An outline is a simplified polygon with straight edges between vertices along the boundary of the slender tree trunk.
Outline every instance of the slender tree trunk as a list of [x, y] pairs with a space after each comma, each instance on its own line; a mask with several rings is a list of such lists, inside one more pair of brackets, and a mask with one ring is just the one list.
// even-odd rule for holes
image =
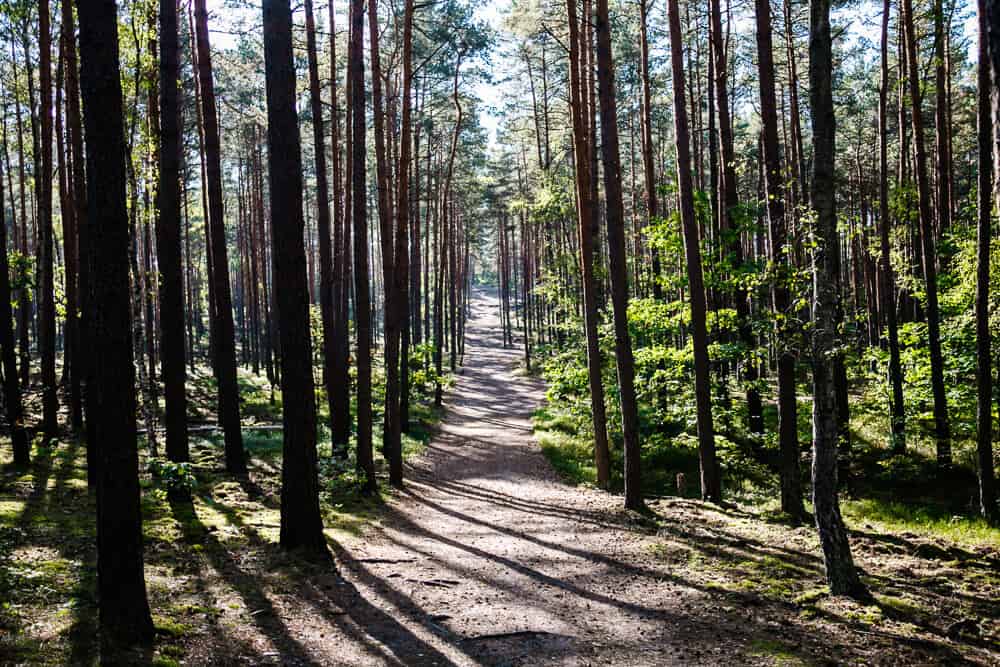
[[[572, 116], [573, 130], [580, 260], [584, 306], [584, 322], [587, 350], [588, 375], [595, 437], [595, 461], [598, 485], [607, 489], [610, 483], [610, 453], [608, 441], [601, 357], [597, 327], [599, 318], [594, 283], [592, 227], [593, 204], [591, 197], [590, 153], [593, 149], [592, 138], [589, 134], [589, 126], [584, 115], [585, 107], [583, 100], [585, 78], [580, 61], [581, 40], [577, 10], [577, 0], [566, 0], [569, 28], [570, 76], [570, 112]], [[501, 237], [506, 234], [502, 228]]]
[[674, 101], [675, 139], [677, 154], [677, 172], [680, 202], [681, 225], [683, 232], [688, 279], [695, 375], [696, 412], [701, 473], [701, 491], [703, 499], [715, 502], [722, 501], [721, 477], [716, 454], [712, 417], [710, 375], [707, 333], [707, 307], [702, 269], [700, 243], [695, 210], [691, 171], [683, 49], [679, 11], [677, 0], [668, 0], [669, 23]]
[[881, 278], [880, 290], [882, 297], [881, 309], [886, 323], [890, 356], [889, 367], [889, 379], [891, 387], [890, 413], [892, 445], [893, 451], [900, 452], [905, 451], [905, 410], [903, 400], [902, 376], [895, 296], [895, 283], [891, 259], [890, 234], [889, 192], [888, 183], [889, 178], [887, 153], [888, 149], [887, 109], [889, 80], [888, 49], [888, 31], [890, 8], [890, 0], [884, 0], [883, 5], [881, 50], [881, 73], [879, 99], [879, 144], [880, 164], [879, 197], [879, 219]]
[[995, 524], [1000, 521], [993, 457], [992, 428], [992, 352], [990, 348], [989, 313], [989, 288], [993, 206], [1000, 201], [1000, 188], [993, 179], [1000, 179], [1000, 0], [980, 0], [978, 7], [979, 32], [978, 107], [979, 128], [978, 133], [979, 160], [978, 193], [978, 269], [976, 314], [977, 318], [978, 386], [978, 420], [977, 443], [980, 490], [980, 510], [983, 516]]
[[331, 286], [333, 300], [332, 358], [328, 372], [338, 390], [333, 393], [330, 410], [332, 451], [336, 456], [346, 458], [350, 431], [350, 384], [348, 363], [349, 349], [348, 295], [349, 231], [346, 227], [350, 213], [342, 205], [344, 187], [341, 171], [339, 108], [337, 86], [338, 72], [336, 62], [336, 27], [334, 3], [329, 1], [331, 102], [332, 109], [331, 129], [333, 187], [333, 278]]
[[607, 0], [598, 0], [595, 20], [601, 129], [601, 142], [607, 210], [607, 226], [612, 300], [615, 334], [615, 345], [623, 429], [625, 458], [625, 504], [628, 509], [641, 510], [644, 506], [641, 485], [641, 454], [639, 438], [637, 402], [634, 383], [634, 363], [627, 321], [628, 290], [624, 232], [624, 224], [614, 71]]
[[74, 430], [79, 431], [83, 426], [83, 412], [82, 379], [87, 362], [83, 351], [80, 317], [84, 284], [82, 276], [83, 272], [79, 239], [81, 226], [86, 224], [86, 200], [79, 98], [78, 71], [73, 6], [71, 2], [62, 2], [61, 7], [61, 36], [64, 48], [66, 99], [66, 118], [70, 169], [66, 176], [72, 198], [71, 226], [68, 230], [64, 222], [64, 251], [66, 258], [66, 293], [67, 301], [66, 334], [67, 346], [71, 351], [68, 357], [70, 384], [69, 388], [70, 418]]
[[936, 244], [933, 230], [930, 187], [928, 182], [927, 161], [921, 105], [920, 83], [916, 57], [916, 38], [911, 0], [902, 0], [902, 12], [906, 35], [908, 68], [910, 75], [910, 100], [912, 109], [911, 118], [913, 133], [918, 195], [922, 257], [926, 289], [926, 306], [935, 428], [938, 463], [942, 466], [950, 466], [952, 461], [950, 435], [940, 338], [940, 319], [938, 301]]
[[55, 323], [52, 198], [52, 108], [51, 55], [51, 37], [49, 0], [39, 0], [39, 23], [40, 135], [41, 156], [35, 160], [40, 164], [41, 172], [36, 177], [36, 188], [38, 204], [38, 221], [41, 265], [39, 269], [39, 351], [41, 359], [42, 401], [42, 429], [47, 437], [56, 437], [58, 428], [58, 405], [55, 363]]
[[165, 400], [166, 452], [170, 461], [183, 462], [189, 460], [187, 424], [187, 410], [184, 331], [185, 311], [181, 244], [180, 159], [182, 143], [178, 94], [179, 54], [177, 7], [175, 0], [160, 0], [160, 122], [159, 185], [157, 192], [158, 223], [157, 228], [157, 254], [159, 274], [162, 376], [164, 383]]
[[219, 132], [209, 39], [206, 0], [194, 0], [197, 36], [198, 64], [204, 132], [208, 188], [209, 220], [211, 231], [211, 256], [213, 260], [215, 360], [219, 389], [218, 396], [219, 420], [224, 432], [227, 471], [237, 474], [246, 474], [246, 464], [242, 441], [234, 339], [235, 335], [229, 274], [229, 264], [223, 212], [222, 175]]
[[[13, 453], [13, 462], [15, 466], [27, 466], [30, 462], [30, 446], [24, 426], [24, 414], [14, 346], [14, 336], [10, 276], [7, 248], [7, 229], [6, 222], [0, 215], [0, 351], [2, 355], [4, 405], [11, 434]], [[2, 173], [0, 173], [0, 211], [4, 210]]]
[[352, 194], [354, 241], [355, 312], [357, 347], [357, 465], [365, 477], [364, 490], [370, 493], [376, 490], [376, 482], [372, 446], [371, 331], [371, 309], [369, 283], [366, 176], [366, 146], [365, 92], [362, 49], [365, 0], [351, 0], [351, 32], [348, 57], [351, 105], [351, 142], [350, 167], [352, 183]]
[[815, 519], [823, 552], [826, 575], [832, 594], [860, 598], [868, 596], [855, 568], [845, 527], [840, 514], [837, 479], [838, 428], [833, 359], [840, 354], [837, 350], [837, 314], [839, 307], [838, 277], [840, 266], [835, 199], [835, 146], [836, 124], [832, 92], [832, 47], [829, 0], [811, 0], [810, 8], [809, 75], [814, 147], [812, 198], [816, 215], [813, 257], [813, 312], [814, 330], [812, 335], [813, 361], [813, 451], [812, 476]]
[[[412, 142], [411, 124], [412, 40], [414, 5], [412, 0], [405, 0], [403, 25], [401, 137], [398, 164], [398, 194], [396, 198], [396, 226], [394, 236], [394, 259], [392, 269], [392, 285], [387, 285], [387, 292], [391, 290], [394, 294], [391, 304], [394, 311], [386, 320], [386, 368], [387, 378], [396, 375], [396, 387], [393, 393], [387, 391], [386, 406], [386, 424], [391, 430], [386, 444], [390, 470], [390, 484], [401, 488], [403, 481], [401, 436], [402, 403], [405, 399], [402, 378], [406, 374], [407, 354], [406, 345], [400, 353], [400, 337], [405, 336], [408, 302], [408, 243], [410, 203], [409, 198], [409, 178]], [[390, 322], [393, 338], [390, 337]], [[391, 306], [387, 300], [387, 309]]]
[[[14, 244], [25, 260], [28, 256], [28, 231], [26, 199], [27, 194], [25, 170], [24, 130], [20, 103], [14, 103], [17, 131], [19, 183], [20, 217], [21, 224], [19, 237]], [[31, 310], [29, 290], [23, 284], [18, 289], [18, 322], [17, 326], [20, 385], [27, 387], [29, 383], [30, 359], [30, 344], [29, 335]], [[19, 99], [18, 74], [16, 51], [12, 39], [12, 62], [15, 102]], [[18, 277], [22, 283], [27, 276], [23, 270]]]
[[935, 88], [936, 97], [935, 118], [937, 209], [937, 233], [939, 239], [950, 230], [952, 213], [951, 189], [952, 169], [949, 139], [950, 115], [949, 109], [948, 80], [945, 27], [943, 0], [934, 0], [933, 10], [934, 32]]
[[[336, 314], [334, 304], [334, 284], [330, 213], [330, 199], [327, 178], [325, 141], [324, 141], [322, 101], [320, 91], [316, 36], [312, 0], [305, 0], [305, 7], [310, 99], [312, 117], [314, 152], [317, 186], [318, 209], [317, 218], [320, 271], [319, 297], [323, 334], [323, 376], [325, 380], [328, 406], [332, 433], [337, 406], [336, 394], [345, 390], [345, 386], [337, 383], [342, 379], [333, 371], [337, 353], [334, 329]], [[280, 7], [276, 7], [276, 11], [285, 11]]]
[[125, 143], [118, 49], [118, 20], [116, 3], [111, 0], [77, 3], [80, 22], [81, 79], [87, 149], [89, 221], [93, 226], [94, 303], [101, 304], [87, 320], [92, 329], [93, 380], [94, 412], [87, 417], [95, 423], [98, 444], [97, 495], [98, 598], [100, 602], [100, 624], [103, 642], [146, 643], [153, 639], [154, 630], [146, 594], [144, 578], [134, 392], [134, 369], [131, 347], [128, 263], [128, 224], [125, 195]]
[[[642, 85], [641, 101], [642, 119], [642, 154], [646, 205], [649, 224], [653, 224], [659, 215], [653, 158], [652, 119], [650, 81], [648, 32], [647, 21], [650, 0], [640, 0], [640, 65]], [[654, 246], [651, 251], [652, 290], [654, 298], [658, 300], [662, 298], [661, 272], [659, 252]], [[635, 262], [641, 261], [637, 252]]]
[[[712, 57], [721, 162], [719, 172], [721, 179], [720, 205], [721, 231], [733, 235], [726, 250], [737, 270], [743, 265], [744, 255], [741, 243], [742, 230], [738, 229], [737, 207], [739, 206], [728, 85], [728, 75], [726, 42], [722, 30], [720, 0], [710, 0], [709, 4]], [[748, 293], [744, 287], [736, 287], [734, 297], [738, 320], [740, 340], [747, 349], [748, 361], [744, 364], [743, 377], [745, 381], [749, 428], [754, 433], [763, 433], [763, 409], [759, 390], [756, 385], [758, 373], [756, 363], [750, 353], [755, 346], [749, 319]]]
[[789, 324], [794, 318], [794, 313], [790, 312], [789, 284], [791, 269], [788, 253], [788, 230], [785, 216], [784, 181], [781, 156], [779, 150], [770, 2], [766, 0], [756, 0], [758, 75], [760, 93], [765, 192], [770, 233], [770, 258], [774, 275], [771, 282], [771, 290], [777, 350], [778, 430], [780, 460], [781, 510], [798, 522], [805, 514], [802, 496], [799, 446], [797, 428], [797, 416], [795, 354], [786, 341], [793, 332]]

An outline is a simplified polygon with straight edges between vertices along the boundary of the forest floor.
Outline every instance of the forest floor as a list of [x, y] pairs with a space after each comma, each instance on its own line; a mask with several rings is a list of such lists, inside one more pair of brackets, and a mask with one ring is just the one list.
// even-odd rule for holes
[[[408, 460], [406, 490], [365, 502], [324, 486], [323, 510], [335, 566], [317, 568], [277, 549], [280, 434], [265, 432], [247, 439], [252, 475], [245, 481], [223, 475], [217, 444], [196, 440], [194, 456], [199, 483], [192, 503], [171, 503], [156, 486], [144, 485], [147, 580], [158, 637], [155, 647], [131, 659], [156, 664], [654, 665], [675, 664], [1000, 664], [1000, 545], [894, 531], [872, 524], [855, 527], [851, 543], [875, 600], [867, 605], [826, 596], [817, 541], [812, 526], [788, 526], [749, 506], [719, 507], [680, 497], [654, 500], [647, 515], [624, 512], [620, 497], [562, 482], [534, 440], [531, 418], [543, 395], [542, 383], [516, 370], [521, 352], [501, 348], [495, 301], [482, 295], [473, 304], [464, 369], [449, 393], [441, 426], [424, 450]], [[82, 446], [71, 441], [36, 446], [31, 471], [5, 470], [0, 478], [0, 663], [85, 664], [97, 662], [92, 507], [82, 466]], [[323, 468], [322, 481], [337, 473]]]

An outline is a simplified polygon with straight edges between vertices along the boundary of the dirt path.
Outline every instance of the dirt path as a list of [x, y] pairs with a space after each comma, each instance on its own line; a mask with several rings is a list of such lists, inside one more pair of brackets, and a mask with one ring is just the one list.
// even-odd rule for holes
[[447, 414], [427, 453], [408, 470], [407, 490], [394, 501], [380, 527], [338, 553], [343, 574], [372, 608], [353, 616], [372, 660], [408, 664], [585, 664], [612, 661], [618, 664], [661, 664], [697, 660], [699, 644], [732, 645], [732, 638], [723, 641], [723, 628], [704, 625], [677, 610], [689, 600], [649, 562], [648, 535], [627, 524], [614, 497], [561, 484], [533, 439], [530, 418], [544, 391], [539, 381], [514, 373], [521, 351], [502, 348], [495, 300], [482, 296], [475, 301], [468, 332], [466, 363], [455, 388], [448, 392]]
[[[466, 365], [449, 394], [444, 422], [425, 454], [408, 466], [406, 491], [394, 495], [357, 537], [337, 536], [336, 569], [301, 570], [268, 540], [255, 538], [241, 550], [206, 549], [212, 570], [206, 586], [222, 618], [201, 644], [188, 645], [187, 664], [382, 665], [586, 665], [997, 664], [998, 655], [984, 635], [958, 645], [944, 628], [967, 613], [987, 624], [998, 612], [989, 584], [994, 561], [981, 553], [962, 556], [986, 584], [962, 592], [940, 586], [942, 563], [917, 556], [919, 546], [906, 537], [860, 533], [853, 538], [858, 559], [885, 598], [878, 608], [826, 597], [814, 529], [765, 521], [758, 514], [676, 498], [653, 503], [657, 521], [641, 520], [622, 511], [620, 497], [560, 482], [533, 439], [530, 418], [542, 397], [542, 383], [514, 372], [522, 351], [501, 348], [496, 300], [479, 294], [468, 330]], [[236, 529], [253, 536], [250, 525]]]

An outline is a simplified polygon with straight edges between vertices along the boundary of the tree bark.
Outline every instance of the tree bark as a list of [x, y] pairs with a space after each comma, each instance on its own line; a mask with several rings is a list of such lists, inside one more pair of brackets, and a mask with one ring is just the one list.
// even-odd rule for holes
[[834, 369], [836, 357], [843, 353], [838, 350], [837, 315], [840, 295], [837, 287], [840, 261], [835, 202], [835, 144], [836, 124], [832, 92], [832, 42], [830, 26], [830, 0], [810, 0], [809, 82], [814, 144], [812, 199], [816, 215], [813, 257], [813, 315], [814, 329], [812, 337], [813, 367], [813, 451], [812, 476], [815, 519], [823, 552], [827, 581], [833, 594], [862, 598], [868, 594], [855, 568], [845, 527], [840, 514], [837, 480], [838, 427]]
[[795, 316], [790, 310], [789, 282], [791, 270], [788, 248], [789, 243], [787, 222], [785, 217], [784, 180], [779, 147], [775, 91], [771, 12], [769, 0], [756, 0], [757, 46], [765, 191], [770, 235], [770, 259], [772, 266], [771, 291], [777, 351], [778, 432], [780, 460], [781, 509], [795, 521], [801, 520], [805, 514], [802, 496], [799, 446], [797, 428], [797, 410], [795, 369], [796, 361], [794, 352], [786, 341], [793, 332], [790, 323]]
[[721, 477], [716, 454], [712, 416], [710, 374], [707, 333], [707, 307], [701, 259], [700, 240], [697, 224], [692, 183], [683, 50], [678, 0], [668, 0], [668, 7], [674, 101], [674, 120], [677, 157], [677, 173], [680, 204], [681, 225], [683, 233], [688, 277], [695, 379], [696, 413], [701, 474], [701, 493], [704, 500], [718, 502], [722, 500]]
[[172, 462], [185, 462], [189, 460], [184, 332], [185, 312], [181, 243], [180, 160], [182, 144], [178, 90], [178, 79], [180, 74], [177, 5], [176, 0], [160, 0], [160, 121], [159, 184], [157, 191], [157, 207], [159, 214], [157, 229], [157, 255], [159, 270], [161, 357], [165, 404], [166, 454]]
[[[650, 80], [648, 30], [647, 21], [649, 6], [652, 0], [639, 0], [640, 16], [640, 68], [642, 87], [641, 99], [642, 123], [642, 154], [646, 205], [649, 224], [653, 224], [659, 215], [653, 156], [652, 120]], [[658, 300], [663, 297], [659, 250], [654, 247], [651, 251], [652, 294]], [[637, 253], [634, 261], [639, 262], [640, 258]]]
[[336, 62], [336, 27], [334, 3], [329, 1], [331, 102], [332, 109], [331, 124], [333, 194], [333, 277], [331, 286], [333, 307], [333, 347], [330, 353], [332, 357], [328, 372], [333, 376], [333, 381], [340, 390], [334, 393], [330, 410], [331, 428], [331, 444], [334, 455], [346, 459], [350, 430], [350, 385], [348, 361], [349, 350], [348, 293], [348, 274], [350, 233], [346, 226], [351, 214], [342, 205], [345, 185], [342, 179], [339, 113], [337, 84], [338, 74]]
[[[30, 462], [30, 446], [24, 426], [23, 406], [14, 345], [14, 326], [11, 302], [10, 270], [7, 251], [7, 231], [6, 222], [0, 215], [0, 350], [2, 356], [4, 404], [9, 427], [11, 431], [14, 466], [27, 466]], [[2, 174], [0, 172], [0, 211], [4, 211]]]
[[220, 143], [209, 37], [206, 0], [194, 0], [198, 59], [198, 76], [200, 83], [208, 190], [209, 219], [215, 307], [213, 315], [214, 323], [215, 364], [219, 387], [218, 396], [219, 421], [224, 433], [227, 471], [237, 474], [246, 474], [246, 464], [242, 440], [234, 338], [235, 335], [229, 274], [229, 263], [224, 221]]
[[598, 0], [595, 18], [602, 155], [603, 159], [610, 272], [616, 355], [624, 440], [625, 464], [625, 504], [628, 509], [641, 510], [644, 506], [641, 485], [641, 454], [639, 438], [637, 402], [634, 383], [634, 363], [627, 319], [628, 293], [624, 230], [624, 223], [614, 70], [612, 58], [608, 0]]
[[940, 338], [940, 318], [938, 302], [936, 242], [933, 230], [930, 187], [928, 182], [927, 161], [921, 105], [920, 79], [916, 56], [916, 42], [912, 0], [902, 0], [901, 10], [905, 28], [909, 81], [914, 150], [918, 195], [921, 245], [926, 292], [926, 312], [931, 370], [931, 376], [937, 457], [940, 466], [950, 466], [952, 461], [950, 435]]
[[895, 296], [895, 283], [891, 261], [889, 197], [888, 181], [889, 177], [887, 151], [888, 136], [887, 121], [887, 104], [889, 80], [888, 49], [888, 31], [890, 8], [890, 0], [884, 0], [883, 5], [881, 50], [881, 73], [879, 97], [879, 146], [880, 160], [879, 193], [879, 237], [881, 255], [880, 290], [882, 298], [881, 308], [886, 323], [889, 352], [889, 379], [891, 387], [890, 415], [892, 447], [895, 452], [905, 451], [905, 410], [903, 400], [902, 376]]
[[58, 429], [58, 411], [57, 382], [55, 366], [55, 322], [52, 199], [52, 136], [51, 30], [48, 0], [40, 0], [38, 7], [39, 15], [39, 24], [40, 136], [41, 157], [36, 159], [42, 171], [36, 176], [36, 186], [38, 205], [38, 226], [40, 247], [39, 288], [39, 351], [41, 360], [42, 400], [42, 429], [47, 437], [56, 437]]
[[979, 131], [978, 135], [979, 157], [979, 199], [977, 307], [978, 377], [978, 421], [977, 444], [980, 490], [980, 511], [986, 519], [995, 523], [1000, 521], [993, 456], [992, 429], [992, 375], [989, 322], [989, 285], [993, 206], [1000, 203], [1000, 187], [994, 179], [1000, 179], [1000, 68], [1000, 0], [981, 0], [978, 4], [979, 35], [978, 98]]
[[[268, 151], [272, 237], [275, 259], [274, 287], [281, 340], [281, 372], [283, 441], [280, 545], [286, 549], [305, 549], [313, 555], [328, 557], [319, 505], [316, 441], [316, 409], [312, 370], [312, 351], [310, 339], [309, 294], [304, 243], [303, 192], [301, 153], [296, 107], [296, 81], [292, 43], [292, 16], [289, 0], [265, 0], [263, 4], [263, 24], [268, 130]], [[315, 39], [311, 41], [310, 79], [315, 76]], [[307, 0], [307, 26], [312, 23], [311, 1]], [[326, 206], [326, 200], [321, 198], [320, 207]], [[313, 91], [318, 95], [318, 80]]]
[[[590, 170], [590, 154], [594, 149], [585, 115], [585, 104], [583, 100], [585, 81], [580, 60], [581, 38], [577, 13], [577, 0], [566, 0], [569, 28], [570, 76], [570, 111], [572, 115], [579, 241], [588, 373], [595, 441], [595, 462], [598, 486], [607, 489], [610, 484], [610, 451], [608, 442], [605, 401], [602, 373], [602, 364], [597, 326], [599, 318], [595, 289], [593, 245], [592, 233], [593, 223], [591, 218], [594, 208], [591, 198], [591, 180], [594, 176]], [[501, 230], [501, 238], [505, 237], [505, 229]]]
[[335, 324], [333, 260], [331, 242], [330, 200], [327, 175], [322, 102], [320, 91], [317, 48], [312, 0], [305, 0], [306, 30], [310, 99], [312, 117], [315, 168], [316, 172], [318, 205], [317, 220], [320, 272], [319, 299], [323, 333], [323, 376], [326, 386], [327, 400], [332, 432], [337, 405], [337, 394], [346, 390], [346, 386], [338, 383], [341, 379], [334, 371], [335, 359], [337, 353], [334, 329]]
[[144, 643], [152, 641], [154, 632], [144, 580], [134, 387], [135, 373], [132, 356], [128, 264], [128, 224], [125, 195], [125, 143], [118, 49], [118, 10], [113, 0], [79, 1], [81, 78], [87, 150], [89, 222], [93, 231], [94, 303], [101, 304], [86, 321], [93, 327], [89, 352], [93, 357], [93, 388], [95, 412], [87, 417], [95, 422], [98, 447], [97, 496], [98, 595], [101, 633], [103, 642]]
[[371, 329], [371, 310], [369, 284], [366, 173], [366, 148], [365, 89], [362, 50], [365, 0], [351, 0], [351, 29], [349, 51], [349, 73], [351, 105], [351, 142], [350, 167], [352, 182], [352, 195], [354, 242], [355, 313], [357, 346], [357, 464], [364, 477], [364, 490], [370, 494], [376, 490], [376, 482], [372, 446]]

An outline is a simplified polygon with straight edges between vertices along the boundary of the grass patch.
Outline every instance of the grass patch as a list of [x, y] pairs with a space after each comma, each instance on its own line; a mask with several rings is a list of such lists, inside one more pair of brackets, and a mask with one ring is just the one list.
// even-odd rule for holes
[[992, 527], [980, 518], [966, 515], [949, 513], [946, 508], [937, 505], [905, 503], [879, 498], [865, 498], [854, 500], [845, 500], [842, 504], [842, 512], [849, 526], [855, 528], [872, 527], [880, 531], [906, 532], [929, 538], [944, 538], [961, 544], [975, 546], [1000, 546], [1000, 528]]

